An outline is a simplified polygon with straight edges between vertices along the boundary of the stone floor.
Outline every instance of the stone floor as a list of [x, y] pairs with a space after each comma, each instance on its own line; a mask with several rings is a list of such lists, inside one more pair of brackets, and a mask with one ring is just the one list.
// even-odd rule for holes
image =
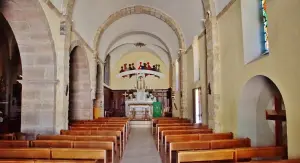
[[155, 146], [155, 143], [152, 135], [151, 134], [151, 129], [149, 128], [132, 128], [131, 131], [129, 138], [121, 163], [162, 163], [160, 156]]

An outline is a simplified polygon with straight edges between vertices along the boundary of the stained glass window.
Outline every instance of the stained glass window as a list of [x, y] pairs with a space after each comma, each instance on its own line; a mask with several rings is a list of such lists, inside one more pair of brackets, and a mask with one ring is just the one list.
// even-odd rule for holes
[[262, 24], [262, 33], [263, 31], [262, 36], [263, 45], [262, 48], [263, 46], [262, 52], [264, 53], [269, 52], [269, 48], [268, 31], [268, 18], [267, 14], [266, 10], [267, 12], [267, 8], [266, 1], [268, 0], [260, 0], [261, 2], [261, 8]]

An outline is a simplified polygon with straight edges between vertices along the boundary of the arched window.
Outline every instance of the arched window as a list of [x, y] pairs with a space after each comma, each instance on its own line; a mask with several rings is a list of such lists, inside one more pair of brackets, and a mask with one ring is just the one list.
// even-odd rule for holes
[[241, 1], [241, 5], [242, 23], [243, 39], [244, 61], [245, 65], [260, 58], [261, 57], [269, 54], [268, 28], [268, 19], [266, 10], [266, 6], [267, 0], [244, 0]]
[[261, 3], [260, 4], [261, 17], [262, 23], [261, 22], [262, 26], [262, 32], [263, 30], [262, 37], [263, 45], [262, 43], [263, 47], [262, 45], [262, 51], [264, 54], [269, 52], [269, 48], [268, 31], [268, 18], [266, 10], [267, 9], [266, 0], [260, 0]]

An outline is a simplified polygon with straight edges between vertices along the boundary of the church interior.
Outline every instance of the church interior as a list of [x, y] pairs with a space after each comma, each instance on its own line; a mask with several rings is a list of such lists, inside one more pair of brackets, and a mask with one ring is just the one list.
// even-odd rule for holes
[[0, 163], [41, 163], [45, 162], [68, 163], [142, 163], [235, 162], [264, 163], [300, 163], [300, 115], [298, 97], [300, 90], [300, 72], [297, 67], [300, 60], [300, 0], [121, 0], [0, 0]]

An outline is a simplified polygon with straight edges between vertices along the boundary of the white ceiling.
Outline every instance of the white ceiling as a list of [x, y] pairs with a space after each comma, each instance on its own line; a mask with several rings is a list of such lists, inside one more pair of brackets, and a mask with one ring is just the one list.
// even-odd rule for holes
[[[141, 5], [151, 7], [160, 10], [170, 17], [178, 24], [182, 31], [186, 46], [187, 47], [191, 45], [194, 36], [199, 34], [203, 29], [203, 24], [201, 20], [203, 19], [203, 11], [202, 0], [87, 0], [76, 0], [75, 2], [73, 14], [74, 27], [80, 34], [85, 41], [93, 48], [94, 39], [97, 30], [105, 21], [112, 14], [124, 8], [136, 5]], [[116, 47], [126, 42], [132, 43], [135, 42], [149, 42], [149, 40], [156, 40], [155, 44], [159, 45], [163, 44], [167, 46], [173, 59], [177, 58], [179, 48], [177, 36], [175, 34], [169, 26], [160, 20], [151, 16], [143, 14], [133, 15], [123, 17], [108, 27], [101, 38], [99, 45], [98, 44], [100, 58], [104, 61], [106, 53], [112, 48]], [[229, 0], [215, 0], [217, 14], [231, 1]], [[64, 0], [51, 0], [54, 5], [61, 11], [61, 5]], [[137, 31], [144, 32], [151, 35], [133, 34]], [[126, 37], [119, 37], [127, 33], [131, 33]], [[118, 38], [122, 39], [119, 42]]]
[[231, 0], [215, 0], [216, 12], [218, 14], [222, 11]]
[[127, 33], [115, 39], [112, 43], [107, 49], [109, 49], [104, 53], [109, 53], [115, 49], [115, 48], [125, 44], [131, 43], [132, 44], [136, 43], [140, 41], [141, 41], [141, 37], [143, 39], [143, 43], [147, 45], [154, 45], [158, 46], [162, 49], [167, 52], [169, 52], [169, 49], [167, 45], [157, 36], [141, 31], [136, 31], [133, 33]]
[[[178, 40], [172, 29], [166, 24], [158, 19], [154, 17], [147, 15], [132, 15], [125, 17], [114, 23], [107, 29], [101, 38], [99, 48], [100, 59], [104, 59], [105, 53], [110, 43], [121, 34], [128, 33], [135, 31], [147, 31], [153, 35], [159, 36], [160, 39], [163, 40], [168, 47], [172, 56], [173, 56], [174, 59], [178, 55], [177, 50], [179, 49], [179, 45]], [[130, 37], [127, 37], [126, 41], [130, 42], [137, 41], [143, 42], [147, 41], [148, 38], [149, 40], [149, 36], [141, 35], [135, 35], [136, 40], [130, 40]], [[139, 22], [144, 22], [145, 23], [141, 23]], [[155, 24], [155, 26], [152, 25]]]

